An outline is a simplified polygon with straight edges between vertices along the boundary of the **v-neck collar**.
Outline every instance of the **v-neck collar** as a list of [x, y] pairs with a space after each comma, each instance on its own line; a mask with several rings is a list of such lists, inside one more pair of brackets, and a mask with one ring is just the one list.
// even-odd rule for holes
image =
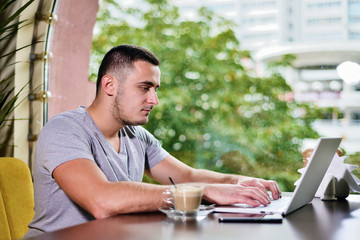
[[111, 149], [117, 154], [122, 155], [126, 155], [126, 151], [124, 142], [122, 134], [121, 135], [122, 130], [121, 128], [118, 132], [118, 135], [120, 139], [120, 151], [118, 152], [116, 151], [109, 141], [104, 135], [95, 122], [85, 107], [82, 107], [84, 110], [87, 117], [95, 128], [96, 129], [96, 133], [95, 133], [98, 137], [102, 139], [101, 143], [102, 142], [106, 142], [107, 143], [107, 147]]

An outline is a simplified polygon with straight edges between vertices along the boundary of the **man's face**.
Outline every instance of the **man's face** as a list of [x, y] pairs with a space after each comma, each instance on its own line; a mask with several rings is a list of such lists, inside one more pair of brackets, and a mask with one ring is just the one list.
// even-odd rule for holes
[[158, 66], [155, 66], [150, 63], [143, 61], [136, 61], [133, 66], [133, 71], [128, 74], [127, 78], [118, 84], [118, 89], [112, 109], [112, 113], [115, 120], [121, 125], [142, 125], [147, 123], [149, 114], [153, 107], [159, 103], [156, 91], [160, 85], [160, 71]]

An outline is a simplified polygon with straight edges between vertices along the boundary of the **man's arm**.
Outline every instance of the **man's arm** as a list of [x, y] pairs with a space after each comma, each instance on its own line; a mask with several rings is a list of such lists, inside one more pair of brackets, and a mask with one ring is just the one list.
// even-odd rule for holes
[[62, 164], [55, 168], [52, 175], [62, 190], [75, 202], [90, 213], [96, 218], [103, 218], [121, 213], [152, 211], [156, 211], [160, 207], [165, 205], [162, 199], [162, 192], [169, 187], [136, 182], [109, 182], [106, 177], [96, 164], [90, 160], [86, 159], [77, 159]]
[[[163, 191], [170, 187], [136, 182], [109, 182], [106, 177], [96, 164], [90, 160], [86, 159], [76, 159], [60, 165], [54, 169], [53, 176], [60, 187], [71, 199], [91, 214], [96, 218], [103, 218], [122, 213], [154, 211], [165, 205], [162, 195]], [[231, 204], [241, 202], [256, 206], [260, 203], [265, 205], [269, 203], [269, 198], [263, 183], [274, 182], [234, 175], [223, 174], [205, 170], [198, 170], [190, 167], [169, 155], [165, 159], [150, 170], [145, 171], [147, 174], [159, 182], [165, 184], [170, 184], [168, 176], [171, 176], [177, 183], [192, 182], [210, 183], [205, 185], [204, 196], [205, 199], [218, 204]]]
[[271, 191], [273, 198], [277, 199], [281, 197], [281, 192], [276, 182], [274, 181], [255, 178], [231, 174], [224, 174], [202, 169], [194, 169], [183, 163], [169, 154], [164, 160], [152, 168], [146, 171], [146, 174], [157, 181], [164, 184], [170, 184], [169, 177], [172, 177], [174, 181], [178, 183], [193, 182], [206, 183], [204, 193], [204, 198], [212, 202], [219, 204], [231, 204], [241, 202], [256, 206], [260, 203], [266, 205], [271, 202], [267, 190]]

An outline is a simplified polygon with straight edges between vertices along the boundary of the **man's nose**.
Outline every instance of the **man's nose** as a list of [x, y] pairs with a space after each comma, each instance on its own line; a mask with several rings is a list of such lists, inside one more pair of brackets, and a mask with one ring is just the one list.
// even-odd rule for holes
[[149, 96], [147, 100], [149, 104], [156, 105], [160, 104], [159, 103], [159, 100], [157, 94], [158, 93], [154, 90], [152, 90], [149, 92]]

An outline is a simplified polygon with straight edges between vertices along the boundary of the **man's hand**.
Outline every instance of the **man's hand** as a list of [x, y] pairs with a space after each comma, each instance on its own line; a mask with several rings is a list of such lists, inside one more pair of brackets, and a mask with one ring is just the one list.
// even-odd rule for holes
[[261, 204], [267, 206], [271, 201], [270, 197], [267, 191], [271, 191], [273, 199], [281, 198], [281, 192], [276, 182], [271, 180], [266, 180], [255, 178], [248, 177], [244, 179], [239, 180], [237, 184], [213, 184], [205, 185], [204, 194], [204, 199], [219, 205], [226, 205], [238, 203], [242, 203], [250, 205], [255, 207]]
[[204, 192], [204, 199], [219, 205], [228, 205], [238, 203], [242, 203], [250, 205], [255, 207], [261, 205], [259, 204], [267, 205], [271, 202], [270, 198], [267, 192], [260, 188], [253, 186], [247, 186], [240, 184], [211, 184], [205, 185]]
[[267, 191], [271, 191], [272, 195], [272, 198], [275, 200], [281, 198], [281, 192], [276, 182], [276, 181], [271, 180], [267, 180], [256, 178], [250, 178], [250, 177], [243, 180], [239, 180], [238, 183], [240, 185], [251, 187], [256, 187], [261, 190], [265, 193], [267, 194]]

